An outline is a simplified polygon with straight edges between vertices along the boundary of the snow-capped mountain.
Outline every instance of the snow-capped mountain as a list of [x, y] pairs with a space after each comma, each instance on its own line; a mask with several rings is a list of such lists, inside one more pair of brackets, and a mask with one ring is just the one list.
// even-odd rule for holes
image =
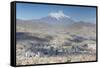
[[[39, 19], [33, 19], [33, 20], [17, 20], [18, 22], [24, 23], [24, 24], [28, 22], [28, 26], [30, 23], [34, 25], [35, 24], [39, 25], [40, 26], [43, 25], [44, 28], [44, 25], [49, 27], [57, 25], [56, 26], [67, 27], [68, 26], [68, 27], [71, 27], [71, 28], [75, 26], [75, 27], [80, 27], [81, 26], [82, 27], [83, 25], [88, 26], [89, 25], [90, 26], [90, 25], [92, 26], [92, 24], [91, 23], [87, 23], [83, 21], [83, 22], [82, 21], [78, 23], [78, 22], [75, 22], [71, 17], [65, 14], [64, 13], [63, 11], [58, 11], [58, 12], [51, 12], [46, 16]], [[94, 25], [94, 24], [93, 24]], [[31, 25], [30, 25], [31, 26]], [[71, 26], [72, 26], [72, 27]]]
[[[46, 16], [39, 19], [27, 20], [18, 20], [17, 18], [17, 22], [18, 24], [17, 25], [21, 27], [23, 28], [21, 29], [25, 28], [33, 30], [33, 29], [42, 30], [49, 31], [47, 30], [51, 31], [49, 30], [54, 31], [61, 31], [59, 30], [63, 31], [67, 31], [72, 32], [80, 30], [78, 31], [82, 32], [86, 32], [86, 29], [88, 31], [92, 30], [91, 31], [95, 32], [96, 30], [95, 31], [96, 27], [95, 29], [96, 25], [95, 24], [82, 21], [78, 22], [76, 22], [70, 17], [66, 15], [61, 11], [57, 11], [59, 12], [54, 12], [50, 13]], [[18, 28], [19, 30], [19, 27]]]
[[66, 25], [74, 23], [74, 22], [69, 16], [65, 15], [63, 11], [60, 11], [56, 12], [52, 12], [50, 13], [46, 16], [39, 19], [31, 20], [34, 22], [44, 22], [48, 24], [54, 24], [52, 25], [57, 24], [64, 24], [62, 25], [68, 24]]

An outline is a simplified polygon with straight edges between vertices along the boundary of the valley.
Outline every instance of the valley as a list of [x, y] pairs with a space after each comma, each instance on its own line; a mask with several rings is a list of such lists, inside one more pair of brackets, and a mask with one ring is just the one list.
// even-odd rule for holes
[[65, 63], [72, 62], [89, 61], [95, 61], [96, 59], [96, 26], [95, 24], [87, 23], [74, 23], [70, 25], [67, 26], [67, 25], [56, 24], [56, 25], [49, 24], [45, 22], [39, 22], [23, 21], [19, 20], [17, 21], [16, 38], [16, 64], [19, 65], [37, 64], [54, 63]]

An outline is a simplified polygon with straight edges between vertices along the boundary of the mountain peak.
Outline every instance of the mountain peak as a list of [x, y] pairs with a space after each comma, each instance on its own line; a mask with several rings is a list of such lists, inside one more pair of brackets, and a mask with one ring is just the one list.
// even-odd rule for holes
[[70, 17], [64, 14], [63, 11], [59, 11], [57, 12], [53, 12], [49, 13], [49, 16], [57, 19], [58, 20], [61, 18], [67, 18], [65, 17], [69, 18], [70, 18]]

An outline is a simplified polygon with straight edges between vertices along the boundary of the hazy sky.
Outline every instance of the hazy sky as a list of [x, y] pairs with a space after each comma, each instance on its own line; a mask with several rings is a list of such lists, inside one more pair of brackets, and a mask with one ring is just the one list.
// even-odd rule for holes
[[16, 6], [16, 13], [17, 19], [29, 20], [32, 19], [38, 19], [49, 15], [49, 14], [54, 12], [55, 13], [59, 11], [61, 11], [67, 16], [71, 18], [76, 21], [80, 21], [91, 22], [95, 23], [96, 21], [96, 8], [94, 7], [86, 7], [72, 6], [63, 6], [59, 5], [61, 6], [57, 5], [50, 5], [36, 4], [21, 3], [17, 3]]

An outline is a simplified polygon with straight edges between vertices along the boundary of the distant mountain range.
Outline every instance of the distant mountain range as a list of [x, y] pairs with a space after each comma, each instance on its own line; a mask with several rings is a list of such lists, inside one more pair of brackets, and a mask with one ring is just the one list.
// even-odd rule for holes
[[57, 13], [51, 13], [47, 16], [43, 17], [39, 19], [25, 20], [23, 20], [17, 19], [17, 24], [23, 28], [30, 29], [28, 28], [33, 29], [38, 29], [41, 30], [39, 29], [43, 30], [41, 29], [45, 30], [44, 29], [46, 30], [47, 28], [47, 32], [49, 30], [56, 30], [54, 31], [58, 30], [71, 31], [72, 31], [72, 32], [76, 30], [78, 31], [78, 30], [87, 32], [86, 31], [94, 32], [93, 31], [95, 32], [96, 30], [96, 24], [92, 23], [90, 23], [82, 21], [76, 22], [70, 17], [64, 14], [64, 13], [60, 11]]
[[[49, 13], [48, 15], [39, 19], [25, 20], [21, 20], [17, 19], [17, 21], [24, 22], [36, 22], [40, 23], [41, 22], [47, 24], [45, 23], [53, 25], [56, 24], [57, 25], [58, 24], [63, 25], [67, 25], [76, 23], [72, 18], [64, 14], [63, 11], [59, 11], [57, 12]], [[85, 23], [87, 22], [82, 21], [79, 23]], [[90, 24], [92, 23], [87, 23], [89, 24]]]
[[44, 22], [48, 24], [54, 25], [54, 24], [58, 25], [56, 24], [62, 25], [66, 25], [74, 23], [74, 22], [71, 18], [67, 16], [61, 11], [57, 12], [59, 13], [50, 13], [48, 16], [40, 18], [41, 19], [34, 19], [30, 21], [35, 22]]

